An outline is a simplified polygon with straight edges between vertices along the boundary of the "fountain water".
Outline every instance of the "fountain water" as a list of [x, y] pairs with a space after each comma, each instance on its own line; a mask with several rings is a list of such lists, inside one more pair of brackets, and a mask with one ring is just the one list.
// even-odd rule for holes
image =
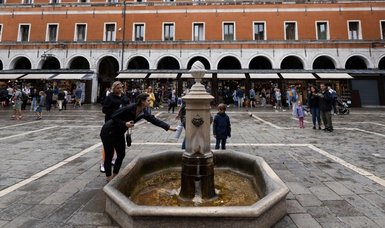
[[225, 225], [251, 227], [268, 227], [274, 224], [286, 214], [286, 207], [285, 198], [289, 190], [262, 158], [234, 151], [225, 151], [212, 153], [210, 146], [210, 103], [213, 98], [200, 82], [205, 73], [203, 63], [197, 62], [192, 65], [191, 73], [196, 81], [188, 94], [182, 98], [186, 101], [186, 150], [182, 156], [181, 151], [167, 151], [141, 156], [133, 160], [117, 177], [104, 187], [106, 195], [106, 211], [121, 227], [194, 227], [221, 226]]

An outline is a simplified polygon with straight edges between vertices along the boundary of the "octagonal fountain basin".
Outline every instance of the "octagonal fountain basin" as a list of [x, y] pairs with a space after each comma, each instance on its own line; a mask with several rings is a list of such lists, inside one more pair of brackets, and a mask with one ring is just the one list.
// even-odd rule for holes
[[270, 227], [286, 215], [286, 196], [289, 190], [264, 160], [263, 158], [243, 153], [228, 150], [214, 153], [214, 177], [216, 197], [212, 199], [199, 199], [199, 191], [192, 201], [187, 201], [180, 198], [182, 151], [166, 151], [137, 157], [114, 179], [103, 188], [106, 195], [106, 212], [122, 227], [175, 227], [182, 228], [219, 226], [224, 227]]

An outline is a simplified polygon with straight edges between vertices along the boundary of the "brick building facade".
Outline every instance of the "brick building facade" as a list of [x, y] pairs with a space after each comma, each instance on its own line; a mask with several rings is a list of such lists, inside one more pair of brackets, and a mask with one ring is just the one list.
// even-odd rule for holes
[[[313, 83], [322, 80], [330, 81], [347, 91], [357, 91], [363, 105], [385, 105], [384, 79], [385, 61], [385, 2], [366, 2], [368, 1], [303, 3], [232, 1], [166, 2], [158, 1], [136, 2], [132, 1], [120, 2], [111, 2], [99, 1], [83, 2], [36, 0], [3, 0], [0, 10], [0, 74], [30, 74], [40, 72], [49, 74], [84, 73], [93, 72], [94, 78], [86, 83], [89, 101], [95, 102], [103, 89], [111, 83], [120, 72], [126, 74], [129, 80], [130, 74], [143, 74], [144, 79], [164, 80], [168, 78], [182, 88], [184, 79], [183, 75], [195, 60], [201, 60], [212, 75], [209, 83], [215, 90], [213, 95], [218, 95], [217, 89], [224, 86], [226, 80], [235, 80], [247, 89], [262, 82], [275, 82], [284, 87], [291, 83], [306, 85], [307, 80]], [[285, 72], [308, 76], [291, 78], [285, 77]], [[338, 77], [321, 76], [317, 73], [330, 73]], [[345, 77], [347, 72], [355, 78], [349, 81]]]

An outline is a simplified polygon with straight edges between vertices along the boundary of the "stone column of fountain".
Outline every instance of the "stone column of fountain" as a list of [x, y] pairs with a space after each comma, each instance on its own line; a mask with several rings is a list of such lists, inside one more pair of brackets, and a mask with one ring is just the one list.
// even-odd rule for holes
[[186, 103], [186, 150], [183, 155], [182, 161], [181, 190], [179, 196], [182, 200], [192, 200], [195, 198], [200, 198], [206, 200], [212, 199], [216, 196], [214, 184], [214, 169], [213, 154], [210, 147], [210, 122], [211, 118], [210, 111], [210, 102], [215, 98], [207, 93], [203, 84], [201, 84], [201, 80], [205, 74], [205, 70], [204, 66], [201, 62], [197, 61], [192, 66], [190, 72], [195, 80], [195, 82], [190, 91], [183, 99]]

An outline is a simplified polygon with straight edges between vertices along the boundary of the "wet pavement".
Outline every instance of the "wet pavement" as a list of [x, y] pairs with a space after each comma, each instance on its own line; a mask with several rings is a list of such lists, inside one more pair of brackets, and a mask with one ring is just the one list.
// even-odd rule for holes
[[[264, 157], [267, 162], [287, 185], [291, 191], [287, 197], [288, 215], [275, 225], [275, 227], [385, 227], [385, 109], [353, 109], [350, 115], [333, 116], [335, 132], [331, 133], [311, 129], [311, 117], [305, 117], [305, 129], [299, 129], [296, 121], [289, 112], [276, 112], [271, 108], [256, 108], [251, 111], [234, 109], [227, 110], [232, 122], [232, 138], [228, 140], [227, 148]], [[118, 227], [104, 212], [104, 196], [102, 189], [105, 184], [104, 174], [99, 172], [101, 149], [99, 133], [104, 117], [99, 105], [85, 105], [80, 108], [63, 111], [53, 110], [49, 113], [43, 112], [43, 120], [35, 120], [34, 113], [29, 111], [24, 112], [22, 120], [10, 120], [11, 110], [0, 110], [0, 154], [3, 160], [0, 170], [0, 227]], [[144, 123], [136, 126], [133, 131], [133, 144], [127, 151], [123, 167], [136, 156], [147, 153], [179, 149], [183, 138], [175, 141], [173, 132], [166, 132], [150, 124]], [[176, 126], [175, 114], [170, 114], [163, 110], [153, 110], [160, 118]]]

